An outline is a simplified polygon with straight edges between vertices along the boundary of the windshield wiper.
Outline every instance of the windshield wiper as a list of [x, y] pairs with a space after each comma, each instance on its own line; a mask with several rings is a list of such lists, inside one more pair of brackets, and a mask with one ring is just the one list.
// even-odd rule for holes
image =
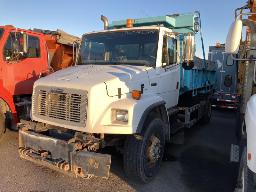
[[102, 61], [96, 60], [92, 60], [90, 61], [82, 62], [77, 65], [127, 65], [142, 66], [146, 66], [151, 67], [155, 65], [153, 64], [148, 62], [143, 60], [144, 61], [140, 60], [142, 61], [137, 60], [131, 61], [112, 61], [114, 60], [110, 61]]

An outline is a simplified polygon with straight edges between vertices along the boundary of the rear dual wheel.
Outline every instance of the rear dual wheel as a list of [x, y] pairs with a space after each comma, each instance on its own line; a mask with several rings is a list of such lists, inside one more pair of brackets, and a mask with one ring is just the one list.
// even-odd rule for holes
[[124, 166], [124, 170], [127, 176], [132, 179], [139, 182], [146, 183], [152, 180], [159, 170], [162, 159], [163, 158], [165, 142], [164, 131], [164, 124], [162, 120], [158, 118], [154, 118], [145, 124], [144, 129], [145, 130], [141, 138], [137, 138], [133, 136], [127, 138], [125, 143], [124, 158], [123, 156]]
[[205, 108], [206, 109], [204, 114], [202, 118], [202, 122], [205, 124], [209, 123], [211, 119], [212, 113], [212, 108], [210, 100], [209, 102], [208, 100]]

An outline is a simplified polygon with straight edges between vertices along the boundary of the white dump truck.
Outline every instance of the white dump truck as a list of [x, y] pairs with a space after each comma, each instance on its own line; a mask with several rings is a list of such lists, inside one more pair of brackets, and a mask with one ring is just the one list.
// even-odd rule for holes
[[107, 154], [107, 147], [113, 147], [123, 154], [124, 171], [129, 178], [148, 183], [156, 174], [159, 169], [163, 157], [165, 143], [179, 142], [185, 128], [189, 128], [200, 120], [208, 122], [211, 116], [211, 106], [209, 100], [215, 81], [215, 67], [204, 59], [195, 58], [195, 34], [200, 31], [201, 24], [199, 12], [189, 14], [179, 14], [156, 17], [117, 21], [109, 24], [107, 18], [103, 16], [104, 26], [104, 31], [87, 33], [83, 36], [77, 65], [42, 78], [35, 82], [33, 93], [31, 121], [24, 121], [20, 124], [19, 139], [19, 153], [22, 158], [38, 163], [63, 172], [87, 178], [92, 176], [96, 176], [108, 178], [111, 162], [111, 155]]

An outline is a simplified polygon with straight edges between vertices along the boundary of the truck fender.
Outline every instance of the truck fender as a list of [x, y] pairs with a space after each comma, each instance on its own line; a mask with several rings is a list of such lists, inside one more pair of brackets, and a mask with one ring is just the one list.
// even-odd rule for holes
[[0, 98], [1, 104], [5, 104], [5, 109], [4, 109], [5, 111], [3, 112], [6, 112], [8, 108], [9, 113], [10, 111], [12, 115], [12, 117], [15, 123], [19, 122], [18, 121], [17, 113], [16, 111], [15, 104], [14, 104], [12, 95], [5, 89], [2, 87], [1, 86], [0, 93]]
[[247, 153], [251, 155], [250, 161], [248, 158], [247, 161], [248, 166], [255, 174], [256, 172], [256, 142], [255, 138], [256, 132], [256, 118], [255, 120], [256, 112], [256, 95], [253, 95], [249, 100], [247, 103], [247, 106], [245, 114], [246, 133], [247, 137]]
[[147, 119], [151, 112], [155, 112], [158, 113], [165, 124], [165, 137], [167, 142], [170, 141], [170, 132], [169, 119], [167, 110], [165, 106], [165, 102], [164, 101], [160, 101], [155, 103], [154, 103], [147, 107], [144, 111], [139, 122], [137, 129], [137, 134], [142, 134], [144, 130], [143, 129], [145, 123]]

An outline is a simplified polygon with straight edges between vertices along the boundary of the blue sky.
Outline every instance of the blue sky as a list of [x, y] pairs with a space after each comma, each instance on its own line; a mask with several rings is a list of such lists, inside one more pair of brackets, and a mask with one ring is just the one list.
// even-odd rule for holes
[[[234, 9], [243, 6], [247, 0], [125, 0], [93, 0], [89, 1], [83, 0], [74, 0], [70, 1], [58, 0], [22, 0], [0, 0], [0, 25], [12, 24], [20, 28], [38, 28], [54, 30], [58, 28], [79, 36], [86, 32], [99, 30], [103, 28], [103, 24], [100, 20], [100, 15], [103, 14], [107, 16], [110, 21], [131, 18], [136, 18], [154, 16], [158, 16], [167, 14], [191, 12], [197, 10], [201, 11], [203, 33], [205, 42], [206, 51], [208, 51], [208, 45], [215, 45], [217, 41], [221, 43], [225, 42], [226, 36], [230, 25], [234, 19]], [[200, 47], [198, 45], [198, 55], [201, 55]]]

